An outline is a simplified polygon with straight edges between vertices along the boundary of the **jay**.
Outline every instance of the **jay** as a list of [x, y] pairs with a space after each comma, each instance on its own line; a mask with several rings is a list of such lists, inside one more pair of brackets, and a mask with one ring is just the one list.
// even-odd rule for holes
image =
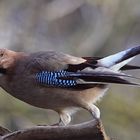
[[112, 83], [117, 84], [123, 84], [130, 85], [139, 86], [139, 83], [131, 82], [132, 78], [137, 78], [130, 75], [124, 74], [122, 70], [140, 69], [139, 66], [128, 65], [127, 63], [133, 59], [136, 55], [140, 54], [140, 46], [137, 46], [103, 58], [95, 57], [76, 57], [66, 54], [53, 51], [45, 51], [33, 53], [28, 54], [23, 52], [17, 52], [6, 49], [0, 49], [0, 86], [6, 91], [13, 96], [29, 104], [40, 108], [51, 109], [57, 112], [60, 116], [60, 120], [59, 124], [64, 125], [69, 124], [71, 120], [71, 116], [77, 109], [82, 108], [88, 110], [92, 115], [94, 119], [100, 119], [100, 110], [93, 104], [102, 97], [107, 90], [108, 89], [108, 85]]

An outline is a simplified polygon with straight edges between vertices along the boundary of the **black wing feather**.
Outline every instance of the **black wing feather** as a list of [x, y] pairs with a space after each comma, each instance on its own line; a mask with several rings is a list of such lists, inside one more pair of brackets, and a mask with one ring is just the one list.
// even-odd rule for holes
[[131, 82], [123, 78], [126, 77], [138, 79], [134, 77], [133, 76], [119, 73], [105, 72], [96, 72], [88, 73], [78, 72], [76, 73], [70, 73], [66, 76], [68, 77], [58, 77], [61, 79], [69, 80], [73, 79], [78, 81], [78, 83], [77, 81], [78, 85], [87, 85], [102, 84], [112, 83], [121, 84], [136, 85], [140, 86], [139, 85], [138, 83]]

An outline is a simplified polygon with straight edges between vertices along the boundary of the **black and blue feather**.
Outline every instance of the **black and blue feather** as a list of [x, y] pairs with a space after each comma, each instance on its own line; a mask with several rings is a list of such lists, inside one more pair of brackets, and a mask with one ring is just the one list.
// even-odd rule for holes
[[[98, 84], [111, 83], [126, 84], [135, 85], [139, 85], [136, 83], [130, 82], [120, 77], [125, 77], [136, 78], [131, 76], [119, 73], [105, 72], [99, 72], [93, 71], [92, 73], [76, 72], [70, 72], [65, 70], [61, 70], [59, 71], [42, 71], [37, 73], [36, 75], [36, 79], [38, 83], [45, 85], [57, 87], [64, 88], [80, 88], [84, 89], [92, 87]], [[79, 81], [81, 78], [81, 82]]]
[[77, 85], [76, 80], [68, 79], [62, 79], [68, 76], [69, 74], [69, 72], [62, 70], [60, 71], [52, 71], [54, 72], [50, 71], [43, 71], [36, 74], [36, 78], [38, 82], [42, 84], [47, 85], [58, 87], [71, 87], [76, 85], [76, 83]]

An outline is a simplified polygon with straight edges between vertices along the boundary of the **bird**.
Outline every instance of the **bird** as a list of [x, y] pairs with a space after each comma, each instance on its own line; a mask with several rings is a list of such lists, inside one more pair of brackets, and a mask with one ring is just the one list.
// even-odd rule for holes
[[59, 115], [60, 119], [57, 125], [68, 125], [71, 121], [71, 117], [77, 110], [82, 108], [88, 110], [94, 118], [92, 119], [100, 119], [100, 112], [99, 108], [95, 105], [96, 101], [100, 100], [104, 95], [108, 89], [110, 84], [118, 84], [136, 86], [140, 86], [139, 82], [133, 82], [132, 80], [140, 78], [124, 73], [123, 71], [126, 70], [140, 69], [140, 66], [130, 65], [127, 64], [133, 59], [134, 59], [136, 55], [140, 54], [140, 46], [136, 46], [105, 57], [78, 57], [67, 54], [61, 52], [51, 51], [43, 51], [30, 53], [20, 52], [13, 51], [5, 48], [0, 49], [0, 87], [4, 89], [8, 93], [22, 101], [34, 106], [41, 108], [55, 110]]

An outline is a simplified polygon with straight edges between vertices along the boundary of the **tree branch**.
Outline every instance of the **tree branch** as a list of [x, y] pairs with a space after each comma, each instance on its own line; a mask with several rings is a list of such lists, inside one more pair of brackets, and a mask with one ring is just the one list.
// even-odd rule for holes
[[98, 121], [93, 120], [85, 123], [75, 125], [63, 126], [38, 126], [28, 129], [24, 130], [20, 130], [13, 132], [12, 132], [8, 134], [6, 133], [3, 137], [2, 135], [0, 140], [109, 140], [109, 139], [106, 135], [104, 129], [100, 120]]

